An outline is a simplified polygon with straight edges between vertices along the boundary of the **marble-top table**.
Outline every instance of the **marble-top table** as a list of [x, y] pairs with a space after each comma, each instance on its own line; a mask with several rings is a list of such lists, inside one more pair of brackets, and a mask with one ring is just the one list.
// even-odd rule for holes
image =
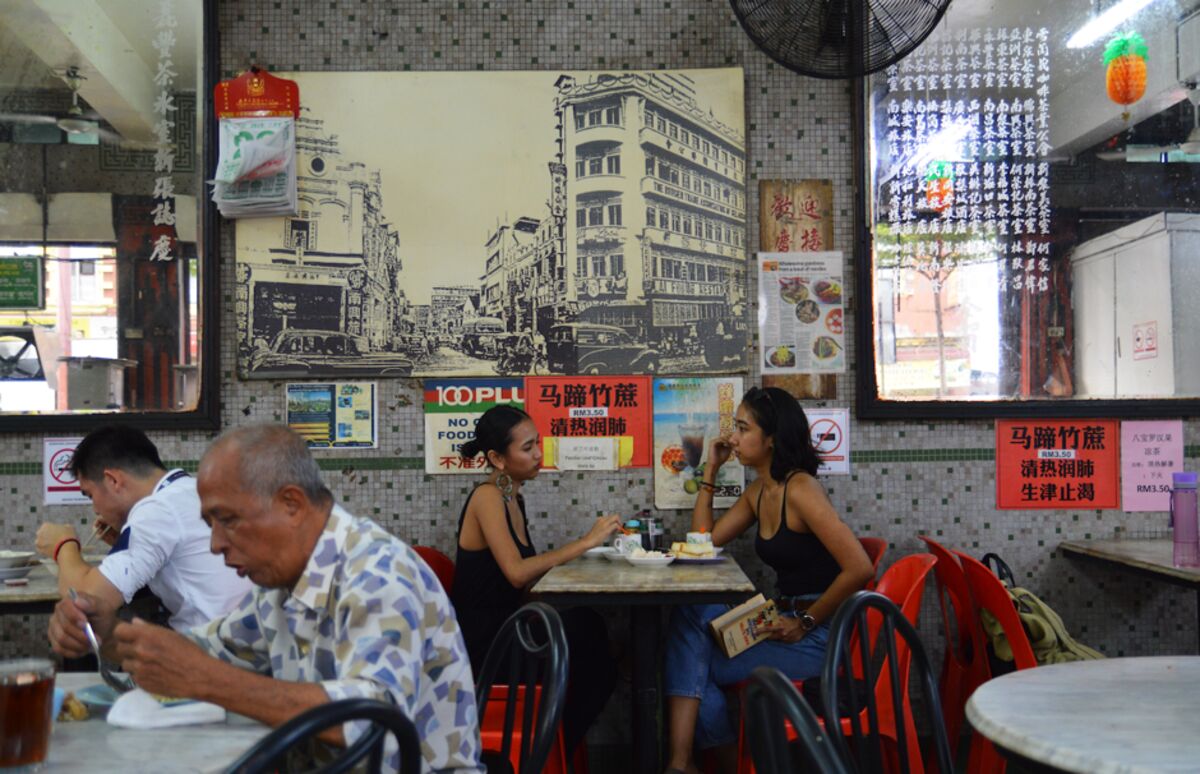
[[1051, 665], [1011, 673], [985, 683], [971, 696], [965, 711], [972, 726], [1003, 750], [1020, 757], [1061, 771], [1109, 774], [1144, 772], [1195, 772], [1200, 766], [1200, 736], [1197, 732], [1197, 719], [1200, 715], [1200, 657], [1167, 657], [1106, 659]]
[[633, 712], [631, 716], [636, 773], [647, 774], [662, 771], [659, 756], [658, 715], [660, 699], [657, 649], [660, 632], [660, 610], [662, 606], [680, 604], [739, 603], [756, 593], [755, 586], [727, 552], [721, 561], [709, 564], [674, 563], [664, 567], [637, 567], [626, 562], [582, 557], [552, 569], [535, 584], [531, 591], [532, 596], [554, 605], [622, 606], [630, 608], [633, 669]]
[[[0, 582], [0, 615], [15, 614], [47, 614], [52, 612], [60, 597], [57, 586], [57, 566], [45, 558], [26, 576], [27, 584], [12, 586]], [[95, 566], [104, 558], [103, 554], [88, 554], [83, 557], [88, 564]]]
[[[269, 731], [266, 726], [239, 715], [229, 714], [226, 721], [222, 723], [144, 730], [123, 729], [108, 725], [103, 719], [93, 717], [86, 721], [55, 723], [44, 772], [70, 774], [85, 772], [159, 772], [166, 774], [181, 772], [221, 772]], [[76, 691], [87, 686], [102, 684], [99, 675], [94, 673], [69, 673], [56, 675], [56, 686], [68, 691]]]
[[1118, 566], [1137, 573], [1150, 575], [1162, 581], [1195, 589], [1197, 593], [1198, 619], [1197, 634], [1200, 639], [1200, 568], [1177, 568], [1173, 566], [1173, 542], [1169, 539], [1110, 539], [1106, 540], [1090, 540], [1068, 541], [1060, 543], [1058, 548], [1068, 557], [1101, 562]]

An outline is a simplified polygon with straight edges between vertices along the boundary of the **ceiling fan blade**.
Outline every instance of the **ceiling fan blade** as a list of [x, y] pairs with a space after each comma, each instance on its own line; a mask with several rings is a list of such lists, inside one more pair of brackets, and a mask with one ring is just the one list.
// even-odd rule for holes
[[0, 122], [42, 124], [55, 124], [56, 120], [53, 116], [33, 114], [11, 113], [0, 113]]

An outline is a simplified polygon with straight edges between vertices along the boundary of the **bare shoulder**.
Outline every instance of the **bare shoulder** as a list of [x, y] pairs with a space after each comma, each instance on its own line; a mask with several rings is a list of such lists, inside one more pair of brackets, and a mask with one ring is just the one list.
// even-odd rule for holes
[[476, 488], [470, 498], [470, 502], [468, 506], [468, 512], [477, 514], [494, 513], [503, 514], [505, 506], [503, 496], [499, 488], [490, 482], [484, 482]]
[[798, 471], [791, 476], [787, 490], [788, 506], [794, 506], [802, 512], [808, 514], [827, 510], [832, 511], [832, 507], [823, 484], [815, 477], [803, 471]]

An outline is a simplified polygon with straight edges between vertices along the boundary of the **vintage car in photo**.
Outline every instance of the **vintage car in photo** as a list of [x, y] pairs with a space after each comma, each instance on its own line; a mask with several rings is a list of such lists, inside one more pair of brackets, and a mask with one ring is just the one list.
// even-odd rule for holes
[[250, 356], [250, 370], [263, 375], [284, 377], [288, 376], [329, 375], [401, 377], [412, 375], [413, 360], [400, 352], [370, 351], [366, 338], [337, 331], [297, 329], [286, 329], [276, 334], [269, 347], [257, 349]]
[[659, 352], [636, 341], [624, 330], [615, 326], [586, 323], [568, 323], [552, 326], [547, 337], [547, 355], [549, 370], [554, 373], [605, 374], [653, 374], [659, 370]]
[[506, 332], [503, 321], [493, 317], [479, 317], [465, 323], [462, 334], [462, 351], [469, 356], [481, 358], [494, 358], [498, 352], [497, 342]]

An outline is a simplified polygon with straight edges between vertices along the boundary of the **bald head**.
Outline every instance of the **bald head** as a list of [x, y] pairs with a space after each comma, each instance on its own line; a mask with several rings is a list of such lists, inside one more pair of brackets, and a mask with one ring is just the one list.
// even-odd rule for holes
[[198, 477], [202, 479], [220, 478], [222, 485], [236, 488], [268, 501], [285, 486], [297, 486], [313, 503], [323, 503], [332, 499], [332, 495], [321, 479], [319, 467], [310, 452], [304, 439], [285, 425], [265, 424], [241, 427], [226, 431], [208, 449], [200, 462]]

